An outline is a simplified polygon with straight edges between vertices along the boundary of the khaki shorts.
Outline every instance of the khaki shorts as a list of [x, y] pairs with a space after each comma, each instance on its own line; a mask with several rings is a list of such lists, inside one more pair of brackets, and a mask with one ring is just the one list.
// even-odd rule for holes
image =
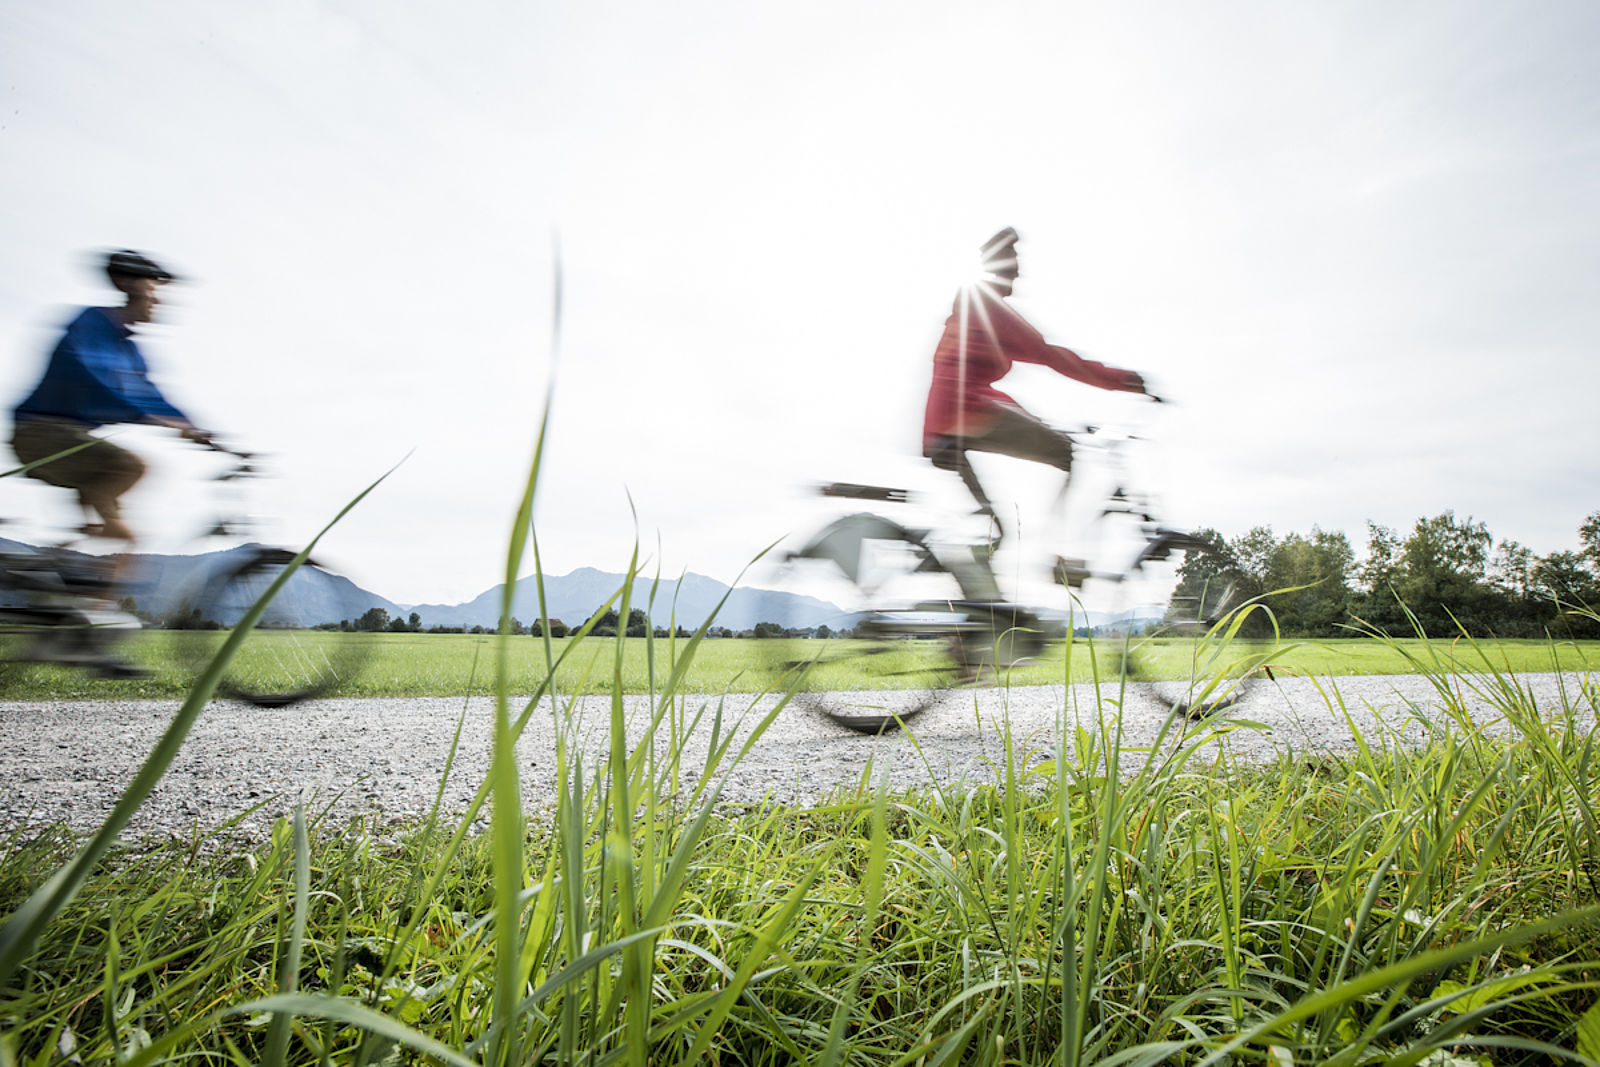
[[24, 419], [17, 422], [12, 441], [13, 450], [24, 465], [35, 462], [86, 443], [90, 446], [62, 458], [29, 470], [28, 476], [59, 486], [77, 490], [82, 497], [85, 491], [102, 502], [113, 500], [141, 477], [145, 469], [143, 461], [132, 452], [92, 435], [86, 427], [68, 420]]
[[959, 454], [964, 451], [978, 451], [999, 454], [1051, 466], [1070, 473], [1073, 460], [1073, 445], [1069, 435], [1050, 427], [1020, 408], [1008, 404], [991, 403], [980, 421], [986, 424], [979, 432], [960, 437], [952, 436], [940, 438], [928, 454], [938, 468], [949, 470], [958, 470]]

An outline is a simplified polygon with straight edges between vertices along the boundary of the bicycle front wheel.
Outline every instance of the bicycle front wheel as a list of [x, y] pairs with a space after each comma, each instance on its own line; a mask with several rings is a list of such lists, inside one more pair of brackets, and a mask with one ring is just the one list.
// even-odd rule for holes
[[[349, 613], [350, 582], [308, 559], [292, 574], [265, 609], [252, 634], [230, 662], [217, 689], [222, 695], [263, 707], [282, 707], [331, 693], [356, 678], [369, 650], [364, 635], [337, 632], [337, 626]], [[196, 605], [199, 623], [232, 628], [287, 570], [296, 553], [286, 549], [261, 549], [222, 570], [209, 580]]]
[[[1127, 629], [1118, 653], [1124, 678], [1168, 709], [1194, 720], [1217, 714], [1240, 703], [1254, 683], [1261, 655], [1248, 635], [1249, 596], [1241, 567], [1223, 547], [1201, 536], [1166, 530], [1150, 542], [1132, 568], [1128, 599], [1137, 600], [1153, 576], [1157, 585], [1177, 579], [1157, 617], [1137, 618], [1132, 608]], [[1161, 571], [1169, 572], [1165, 580], [1154, 575]]]

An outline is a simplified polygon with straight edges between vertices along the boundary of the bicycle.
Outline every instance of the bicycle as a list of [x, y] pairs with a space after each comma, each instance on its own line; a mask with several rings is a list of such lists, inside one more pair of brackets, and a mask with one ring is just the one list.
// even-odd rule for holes
[[[108, 678], [135, 678], [146, 673], [116, 658], [117, 647], [145, 626], [142, 620], [116, 605], [140, 585], [119, 588], [111, 560], [76, 551], [72, 546], [94, 530], [87, 526], [63, 542], [39, 548], [14, 542], [0, 549], [0, 633], [27, 644], [12, 662], [57, 663], [93, 670]], [[316, 628], [349, 616], [354, 584], [310, 558], [297, 569], [257, 621], [254, 634], [235, 655], [218, 684], [218, 694], [262, 707], [283, 707], [328, 693], [357, 675], [369, 649], [351, 635], [319, 635]], [[258, 456], [211, 441], [205, 447], [227, 459], [227, 466], [213, 477], [213, 514], [195, 539], [224, 538], [240, 543], [179, 589], [157, 591], [155, 602], [167, 604], [165, 629], [178, 631], [170, 643], [180, 662], [196, 675], [208, 665], [220, 645], [207, 632], [234, 627], [299, 553], [245, 540], [254, 523], [244, 506], [242, 486], [263, 474]]]
[[[1037, 659], [1074, 629], [1087, 629], [1076, 609], [1078, 592], [1089, 582], [1118, 587], [1129, 610], [1160, 602], [1159, 617], [1130, 616], [1101, 633], [1100, 641], [1115, 646], [1120, 677], [1184, 717], [1198, 718], [1216, 713], [1240, 700], [1255, 678], [1218, 678], [1212, 670], [1226, 626], [1246, 605], [1240, 569], [1216, 540], [1161, 523], [1152, 495], [1133, 487], [1123, 450], [1138, 437], [1106, 435], [1090, 426], [1071, 434], [1080, 451], [1104, 453], [1113, 483], [1091, 525], [1132, 528], [1131, 548], [1119, 564], [1095, 568], [1085, 560], [1057, 556], [1049, 562], [1053, 581], [1071, 597], [1073, 606], [1064, 612], [1008, 597], [990, 561], [1001, 537], [967, 541], [873, 511], [854, 512], [831, 521], [782, 558], [790, 581], [806, 581], [797, 569], [825, 567], [854, 594], [846, 621], [853, 640], [824, 645], [815, 655], [779, 661], [772, 688], [793, 691], [792, 703], [819, 711], [843, 727], [871, 735], [895, 729], [939, 702], [952, 687], [971, 685]], [[851, 483], [820, 485], [822, 497], [901, 505], [917, 500], [908, 490]], [[1174, 638], [1182, 638], [1191, 659], [1188, 681], [1164, 683], [1162, 660], [1172, 658]], [[1172, 575], [1156, 573], [1180, 568], [1188, 577], [1182, 595], [1164, 596]], [[849, 688], [865, 678], [887, 688], [864, 691]]]

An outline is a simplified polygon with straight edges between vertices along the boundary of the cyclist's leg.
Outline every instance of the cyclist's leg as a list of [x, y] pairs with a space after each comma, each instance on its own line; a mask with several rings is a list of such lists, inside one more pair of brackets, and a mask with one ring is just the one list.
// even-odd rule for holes
[[1068, 435], [1045, 424], [1019, 407], [1003, 404], [994, 404], [988, 426], [982, 433], [964, 438], [962, 442], [964, 450], [994, 453], [1054, 467], [1065, 473], [1070, 473], [1073, 460], [1073, 445]]
[[[1070, 436], [1045, 424], [1019, 407], [1005, 404], [994, 404], [986, 431], [962, 439], [961, 462], [970, 470], [965, 453], [969, 451], [982, 451], [1054, 467], [1064, 473], [1063, 482], [1051, 506], [1052, 523], [1059, 523], [1063, 516], [1073, 460], [1073, 444]], [[1075, 572], [1082, 571], [1081, 561], [1058, 560], [1058, 568], [1064, 565]], [[1061, 535], [1059, 530], [1047, 534], [1047, 540], [1054, 540]]]
[[[1019, 407], [997, 403], [992, 406], [987, 428], [982, 432], [959, 439], [960, 467], [967, 471], [972, 469], [964, 454], [968, 451], [979, 451], [1008, 456], [1053, 467], [1067, 475], [1054, 501], [1053, 510], [1058, 514], [1063, 511], [1073, 460], [1073, 446], [1070, 436], [1045, 424]], [[982, 489], [973, 489], [976, 479], [975, 474], [967, 485], [978, 495]]]
[[110, 539], [133, 542], [136, 538], [120, 517], [120, 498], [145, 474], [145, 464], [137, 455], [108, 441], [94, 437], [84, 426], [65, 420], [25, 420], [18, 423], [13, 439], [13, 448], [22, 463], [33, 463], [85, 443], [91, 446], [28, 471], [29, 476], [51, 484], [75, 490], [85, 507], [101, 519], [99, 534]]
[[993, 507], [966, 455], [966, 449], [972, 439], [949, 436], [940, 439], [928, 455], [936, 468], [957, 473], [980, 507], [980, 514], [995, 515]]

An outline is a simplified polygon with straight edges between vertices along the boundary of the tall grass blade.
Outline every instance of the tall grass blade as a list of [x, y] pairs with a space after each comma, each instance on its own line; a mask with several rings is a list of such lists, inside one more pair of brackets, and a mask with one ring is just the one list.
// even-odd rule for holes
[[[303, 796], [296, 799], [293, 817], [293, 873], [294, 883], [292, 924], [280, 965], [279, 992], [285, 994], [298, 992], [302, 950], [305, 937], [309, 903], [310, 869], [309, 846]], [[271, 1067], [286, 1063], [292, 1015], [281, 1012], [275, 1014], [268, 1032], [266, 1051], [263, 1062]]]

